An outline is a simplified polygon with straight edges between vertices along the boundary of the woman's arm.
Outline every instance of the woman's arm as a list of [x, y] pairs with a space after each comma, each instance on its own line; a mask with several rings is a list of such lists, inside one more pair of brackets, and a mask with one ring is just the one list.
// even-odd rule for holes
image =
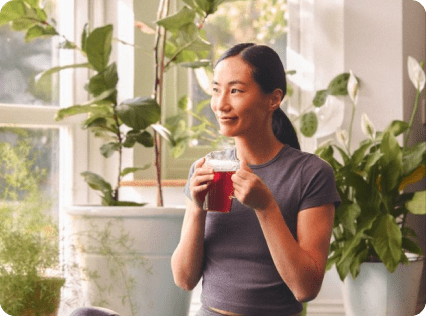
[[192, 200], [187, 197], [187, 206], [182, 227], [181, 236], [180, 241], [172, 256], [171, 263], [174, 280], [177, 286], [189, 291], [193, 289], [198, 283], [202, 275], [202, 269], [204, 254], [204, 237], [206, 213], [202, 207], [204, 200], [213, 178], [213, 168], [203, 167], [204, 158], [196, 162], [194, 172], [190, 181], [190, 189]]
[[325, 271], [334, 216], [334, 204], [328, 204], [306, 209], [299, 212], [298, 217], [297, 231], [298, 241], [292, 235], [282, 215], [280, 208], [268, 187], [258, 176], [254, 174], [243, 160], [240, 169], [233, 177], [235, 195], [238, 200], [254, 210], [257, 216], [274, 263], [281, 277], [293, 293], [298, 301], [302, 302], [311, 300], [316, 297], [321, 287]]
[[331, 233], [334, 217], [334, 205], [330, 204], [315, 207], [300, 211], [298, 217], [297, 231], [298, 241], [295, 240], [286, 223], [277, 204], [265, 209], [261, 209], [255, 210], [269, 249], [275, 265], [280, 275], [289, 288], [290, 288], [298, 301], [302, 302], [311, 300], [315, 298], [320, 290], [324, 275], [329, 248]]
[[198, 283], [202, 275], [202, 268], [204, 253], [204, 236], [206, 212], [198, 209], [199, 207], [189, 199], [187, 199], [187, 207], [184, 218], [180, 241], [172, 256], [171, 263], [174, 280], [176, 285], [188, 291], [192, 290]]

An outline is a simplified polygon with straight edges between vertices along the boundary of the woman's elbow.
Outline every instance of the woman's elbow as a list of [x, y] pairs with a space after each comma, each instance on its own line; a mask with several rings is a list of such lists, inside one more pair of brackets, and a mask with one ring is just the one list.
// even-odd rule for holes
[[308, 302], [313, 300], [317, 297], [318, 293], [315, 294], [295, 295], [296, 300], [301, 303]]
[[198, 282], [195, 282], [190, 279], [190, 278], [179, 275], [173, 274], [175, 284], [180, 288], [186, 291], [191, 291], [194, 289]]
[[173, 257], [172, 258], [172, 262], [171, 267], [172, 265], [172, 271], [174, 282], [178, 287], [183, 289], [187, 291], [190, 291], [194, 289], [198, 282], [198, 281], [193, 280], [193, 277], [187, 273], [186, 274], [185, 270], [174, 262]]
[[309, 288], [299, 289], [298, 291], [294, 291], [293, 293], [295, 297], [298, 302], [302, 303], [314, 300], [317, 296], [319, 293], [321, 286], [313, 286]]

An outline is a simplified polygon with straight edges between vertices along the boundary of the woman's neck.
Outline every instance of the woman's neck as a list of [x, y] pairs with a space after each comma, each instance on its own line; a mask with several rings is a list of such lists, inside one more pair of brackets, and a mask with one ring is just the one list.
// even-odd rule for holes
[[274, 135], [267, 137], [259, 137], [255, 139], [251, 139], [242, 137], [235, 137], [235, 141], [237, 150], [237, 158], [240, 160], [245, 160], [247, 164], [256, 165], [264, 164], [273, 159], [284, 146]]

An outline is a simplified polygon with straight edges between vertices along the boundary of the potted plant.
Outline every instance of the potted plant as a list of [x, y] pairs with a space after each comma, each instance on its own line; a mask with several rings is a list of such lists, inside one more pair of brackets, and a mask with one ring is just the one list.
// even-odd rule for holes
[[[139, 97], [121, 102], [117, 98], [117, 85], [118, 79], [117, 64], [110, 61], [113, 38], [113, 25], [107, 25], [92, 29], [88, 23], [82, 31], [80, 43], [73, 43], [58, 33], [54, 20], [48, 17], [38, 0], [11, 0], [3, 6], [0, 13], [0, 26], [9, 22], [13, 29], [26, 32], [25, 39], [29, 41], [35, 38], [57, 36], [61, 38], [60, 47], [64, 49], [75, 49], [88, 59], [86, 63], [57, 66], [37, 76], [40, 83], [48, 76], [64, 69], [83, 67], [89, 69], [91, 75], [85, 87], [92, 98], [86, 103], [60, 109], [57, 113], [58, 120], [77, 114], [87, 114], [82, 123], [82, 127], [91, 131], [95, 136], [104, 138], [105, 142], [100, 149], [103, 156], [107, 158], [118, 152], [117, 182], [113, 186], [100, 176], [88, 171], [82, 174], [90, 187], [100, 193], [102, 206], [75, 206], [66, 208], [65, 236], [84, 235], [92, 226], [104, 231], [119, 219], [122, 225], [128, 232], [137, 252], [148, 260], [153, 268], [149, 274], [135, 272], [131, 266], [126, 268], [134, 282], [134, 294], [140, 304], [138, 315], [142, 312], [154, 315], [185, 315], [189, 304], [189, 294], [185, 293], [174, 285], [170, 267], [170, 257], [179, 239], [184, 210], [182, 207], [163, 207], [161, 184], [161, 136], [166, 138], [173, 144], [175, 140], [161, 123], [161, 111], [163, 95], [163, 81], [166, 71], [177, 65], [196, 68], [211, 64], [207, 59], [210, 46], [203, 38], [201, 31], [205, 19], [216, 11], [218, 6], [226, 0], [184, 0], [180, 10], [175, 13], [169, 13], [170, 0], [159, 0], [154, 41], [148, 45], [155, 55], [153, 95], [147, 98]], [[147, 167], [143, 166], [126, 168], [122, 168], [122, 152], [127, 148], [131, 148], [136, 144], [154, 148], [158, 191], [157, 207], [148, 207], [132, 201], [122, 201], [119, 196], [122, 177], [128, 174]], [[90, 266], [100, 267], [99, 253], [88, 253], [80, 250], [80, 265], [93, 271]], [[109, 302], [109, 307], [125, 315], [136, 315], [128, 306], [123, 308], [122, 300], [118, 291], [113, 302]], [[153, 31], [144, 23], [140, 22], [136, 24], [141, 30], [149, 33]], [[108, 280], [111, 272], [107, 267], [99, 272]], [[124, 257], [129, 254], [119, 248], [117, 254]], [[89, 240], [81, 240], [81, 245], [90, 244]], [[86, 291], [91, 292], [88, 288], [97, 286], [88, 283]], [[65, 260], [71, 259], [70, 254], [66, 255]]]
[[1, 190], [0, 211], [0, 304], [6, 313], [12, 315], [30, 315], [45, 316], [56, 315], [60, 300], [61, 288], [65, 281], [59, 272], [58, 224], [48, 213], [51, 202], [43, 200], [39, 186], [45, 175], [45, 170], [35, 169], [34, 164], [35, 157], [30, 154], [30, 145], [28, 140], [23, 140], [13, 147], [8, 143], [0, 143], [0, 186]]
[[[359, 89], [358, 81], [351, 71], [347, 90], [352, 102], [352, 115], [348, 132], [340, 130], [336, 134], [340, 144], [329, 142], [321, 145], [315, 153], [328, 162], [334, 169], [337, 187], [343, 203], [337, 208], [333, 230], [328, 267], [335, 266], [339, 275], [345, 286], [344, 295], [346, 315], [414, 315], [414, 311], [424, 259], [419, 246], [413, 240], [416, 233], [406, 225], [407, 213], [425, 215], [426, 190], [414, 193], [405, 191], [406, 186], [422, 179], [425, 175], [426, 153], [426, 142], [421, 142], [413, 146], [408, 146], [407, 142], [417, 110], [420, 93], [425, 86], [425, 74], [419, 63], [410, 56], [408, 62], [409, 75], [417, 91], [414, 107], [410, 121], [392, 121], [383, 132], [376, 131], [366, 114], [362, 115], [362, 129], [367, 138], [361, 142], [357, 148], [351, 149], [351, 136]], [[405, 137], [402, 145], [398, 142], [397, 137], [405, 132]], [[409, 267], [414, 267], [415, 272], [409, 272]], [[400, 282], [392, 285], [392, 281]]]

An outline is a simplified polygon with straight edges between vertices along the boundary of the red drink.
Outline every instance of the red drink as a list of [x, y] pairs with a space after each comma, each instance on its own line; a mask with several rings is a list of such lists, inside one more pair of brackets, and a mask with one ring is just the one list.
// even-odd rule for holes
[[234, 196], [234, 192], [233, 183], [231, 177], [236, 171], [215, 171], [211, 186], [205, 200], [204, 206], [204, 210], [211, 211], [221, 212], [226, 213], [231, 211], [232, 200]]

